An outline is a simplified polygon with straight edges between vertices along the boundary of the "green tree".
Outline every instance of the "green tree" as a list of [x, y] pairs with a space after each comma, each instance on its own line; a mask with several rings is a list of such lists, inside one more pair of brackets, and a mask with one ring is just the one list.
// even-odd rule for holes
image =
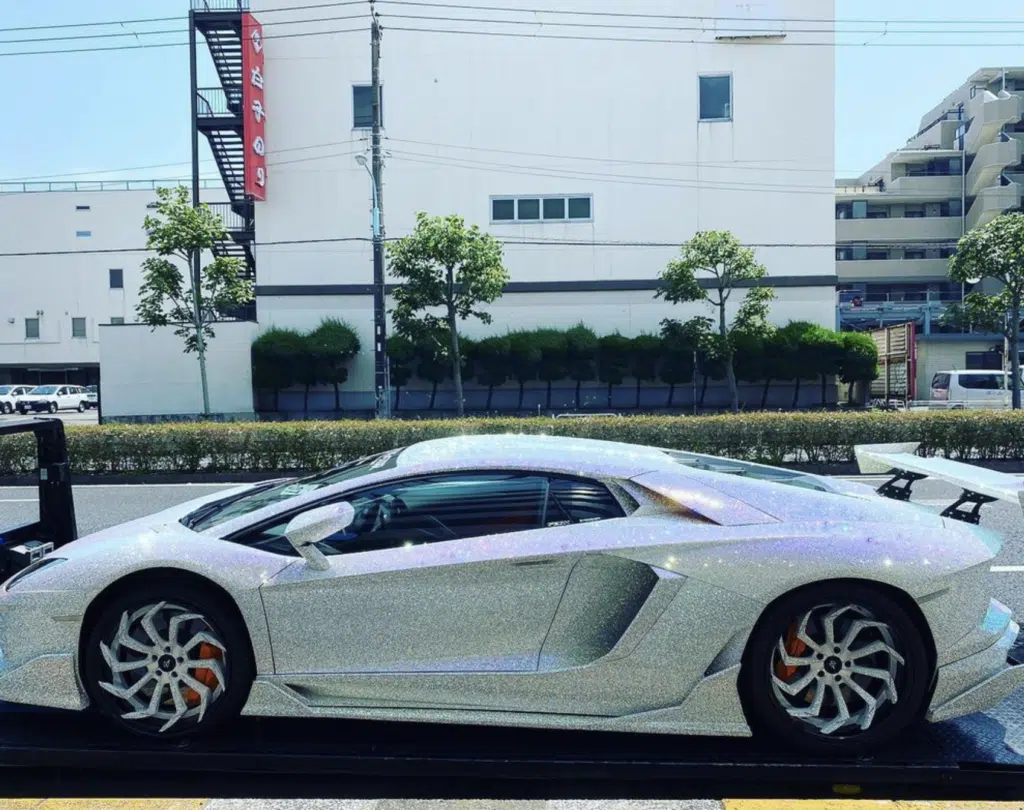
[[[1022, 302], [1024, 302], [1024, 213], [1015, 212], [999, 216], [987, 224], [968, 233], [960, 239], [955, 254], [950, 261], [949, 273], [952, 280], [964, 284], [987, 278], [996, 280], [1003, 285], [1003, 290], [992, 304], [971, 303], [972, 308], [991, 311], [993, 307], [1004, 307], [1003, 312], [1009, 319], [1008, 338], [1011, 370], [1015, 380], [1020, 373], [1020, 326]], [[1016, 384], [1012, 386], [1012, 407], [1015, 411], [1021, 407], [1020, 386]]]
[[258, 336], [252, 344], [251, 351], [254, 387], [260, 390], [272, 390], [274, 395], [274, 411], [280, 411], [279, 392], [300, 382], [302, 367], [308, 363], [309, 344], [304, 336], [296, 330], [276, 327], [271, 327]]
[[336, 318], [326, 317], [308, 336], [313, 361], [316, 370], [314, 375], [318, 381], [333, 385], [336, 411], [340, 411], [340, 386], [347, 381], [349, 373], [348, 365], [361, 349], [359, 338], [351, 326]]
[[517, 411], [522, 411], [525, 388], [525, 383], [538, 379], [538, 371], [541, 359], [541, 351], [534, 332], [527, 330], [517, 330], [509, 334], [510, 362], [510, 374], [517, 382], [519, 386]]
[[877, 346], [870, 335], [857, 332], [848, 332], [840, 334], [841, 353], [839, 374], [841, 381], [849, 386], [848, 397], [848, 403], [853, 404], [854, 387], [858, 383], [870, 383], [878, 377], [879, 371]]
[[775, 351], [778, 358], [778, 378], [794, 380], [792, 408], [798, 408], [802, 380], [815, 376], [816, 371], [808, 366], [809, 360], [806, 350], [807, 334], [821, 328], [814, 323], [799, 321], [791, 321], [786, 326], [779, 329], [775, 337]]
[[613, 388], [622, 384], [630, 372], [632, 345], [632, 340], [616, 332], [600, 338], [597, 368], [597, 375], [599, 380], [608, 385], [607, 394], [607, 409], [612, 409]]
[[546, 409], [550, 410], [552, 406], [552, 386], [553, 382], [564, 379], [568, 376], [568, 346], [566, 334], [563, 330], [549, 328], [534, 329], [534, 344], [539, 352], [539, 361], [537, 369], [537, 376], [539, 380], [546, 383]]
[[642, 334], [632, 339], [631, 354], [631, 363], [632, 373], [636, 381], [636, 400], [635, 407], [639, 410], [641, 401], [641, 385], [645, 382], [652, 382], [657, 379], [659, 366], [662, 357], [663, 349], [662, 339], [658, 335]]
[[[682, 247], [680, 257], [670, 262], [661, 275], [663, 285], [655, 295], [672, 303], [702, 302], [717, 310], [718, 338], [714, 353], [721, 363], [730, 393], [732, 412], [738, 412], [738, 392], [733, 362], [734, 350], [729, 335], [726, 307], [735, 290], [741, 287], [750, 287], [737, 317], [738, 322], [748, 318], [764, 317], [774, 297], [774, 290], [759, 283], [767, 277], [767, 269], [756, 261], [754, 250], [744, 247], [731, 233], [724, 231], [704, 231], [698, 233]], [[708, 274], [703, 279], [698, 274]]]
[[253, 283], [243, 277], [245, 266], [241, 258], [217, 257], [199, 271], [199, 283], [197, 287], [192, 269], [214, 245], [226, 241], [228, 237], [221, 218], [204, 205], [193, 208], [189, 190], [180, 185], [175, 189], [161, 188], [157, 190], [156, 214], [145, 216], [143, 227], [148, 233], [147, 249], [154, 254], [142, 262], [143, 276], [136, 313], [141, 322], [154, 328], [174, 325], [176, 334], [183, 340], [185, 353], [196, 352], [199, 362], [204, 414], [210, 414], [209, 389], [206, 368], [206, 342], [215, 338], [213, 324], [222, 318], [221, 313], [243, 306], [254, 299]]
[[475, 378], [479, 384], [487, 386], [488, 390], [485, 410], [490, 411], [492, 402], [494, 388], [503, 384], [508, 380], [512, 372], [511, 349], [511, 341], [508, 335], [497, 335], [480, 340], [475, 344], [472, 354], [472, 364], [475, 374]]
[[581, 386], [583, 382], [588, 382], [596, 378], [596, 364], [599, 341], [595, 331], [581, 323], [566, 331], [565, 335], [566, 345], [566, 358], [567, 376], [576, 382], [575, 397], [575, 408], [581, 408]]
[[697, 352], [700, 341], [700, 333], [706, 331], [708, 320], [699, 318], [683, 323], [668, 318], [662, 322], [661, 336], [663, 348], [663, 356], [659, 374], [662, 381], [669, 385], [668, 408], [673, 406], [676, 386], [693, 383], [694, 378]]
[[[462, 362], [458, 332], [458, 321], [474, 317], [489, 325], [492, 317], [480, 307], [499, 298], [510, 278], [502, 263], [501, 243], [475, 226], [468, 228], [459, 216], [431, 217], [422, 212], [417, 215], [417, 226], [413, 233], [389, 245], [390, 269], [394, 276], [403, 282], [395, 291], [394, 321], [399, 331], [407, 331], [410, 324], [419, 323], [429, 328], [446, 327], [450, 346], [449, 363], [455, 386], [456, 406], [459, 417], [465, 413], [462, 381]], [[438, 307], [444, 312], [439, 316], [426, 311]]]
[[406, 335], [394, 333], [387, 338], [387, 352], [389, 364], [390, 381], [395, 391], [395, 412], [400, 408], [400, 396], [402, 388], [407, 385], [414, 375], [416, 362], [416, 347], [413, 341]]

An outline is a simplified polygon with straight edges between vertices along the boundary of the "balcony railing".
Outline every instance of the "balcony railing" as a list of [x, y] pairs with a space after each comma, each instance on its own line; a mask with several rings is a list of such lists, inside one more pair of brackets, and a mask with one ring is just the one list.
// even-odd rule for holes
[[247, 206], [245, 215], [239, 213], [233, 208], [231, 203], [208, 203], [207, 206], [212, 212], [220, 216], [225, 228], [229, 232], [241, 232], [253, 229], [252, 214], [252, 207], [251, 203]]
[[200, 88], [197, 92], [197, 115], [201, 118], [215, 118], [232, 117], [240, 115], [242, 104], [242, 93], [241, 89], [229, 91], [219, 87], [217, 88]]
[[191, 0], [191, 10], [199, 12], [212, 12], [249, 11], [249, 0]]
[[[843, 291], [839, 293], [839, 305], [845, 309], [860, 309], [877, 307], [890, 308], [905, 304], [909, 307], [919, 307], [923, 304], [944, 305], [963, 302], [963, 294], [959, 291], [930, 291], [895, 293], [865, 293], [854, 291]], [[861, 306], [854, 305], [855, 299], [860, 299]]]
[[[191, 179], [184, 178], [180, 179], [144, 180], [66, 181], [32, 182], [0, 182], [0, 193], [74, 192], [116, 191], [137, 190], [153, 190], [163, 187], [173, 188], [182, 185], [191, 188]], [[199, 186], [204, 189], [223, 189], [222, 181], [214, 179], [202, 179]]]

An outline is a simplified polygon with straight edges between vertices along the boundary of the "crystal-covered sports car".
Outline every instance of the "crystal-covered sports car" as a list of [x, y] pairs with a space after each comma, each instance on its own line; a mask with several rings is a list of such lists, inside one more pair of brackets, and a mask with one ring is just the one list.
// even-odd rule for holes
[[[219, 493], [71, 542], [19, 572], [0, 588], [0, 700], [102, 713], [125, 729], [155, 736], [203, 735], [237, 715], [314, 716], [708, 735], [766, 734], [778, 742], [842, 755], [878, 745], [921, 719], [938, 721], [989, 708], [1024, 683], [1024, 670], [1008, 655], [1019, 630], [1006, 607], [989, 598], [985, 579], [1001, 540], [975, 525], [978, 505], [997, 498], [1020, 501], [1021, 482], [1010, 476], [912, 454], [912, 447], [857, 448], [863, 470], [895, 473], [878, 493], [865, 485], [685, 452], [582, 439], [502, 435], [435, 439], [351, 462], [312, 477], [267, 482]], [[941, 515], [903, 501], [910, 483], [928, 474], [962, 485], [964, 496]]]

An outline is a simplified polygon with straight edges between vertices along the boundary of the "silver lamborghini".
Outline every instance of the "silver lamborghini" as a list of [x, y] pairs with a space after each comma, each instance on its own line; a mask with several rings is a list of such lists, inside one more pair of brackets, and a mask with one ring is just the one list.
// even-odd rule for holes
[[[434, 440], [359, 459], [311, 477], [276, 480], [224, 491], [73, 541], [21, 570], [0, 587], [0, 701], [98, 712], [128, 731], [162, 737], [206, 734], [238, 715], [328, 717], [699, 735], [767, 735], [779, 743], [837, 755], [872, 749], [920, 721], [937, 722], [990, 708], [1024, 683], [1024, 669], [1009, 655], [1019, 630], [1008, 608], [988, 596], [986, 575], [1002, 541], [976, 524], [979, 506], [996, 499], [1020, 502], [1022, 482], [1011, 476], [913, 454], [914, 446], [857, 447], [863, 471], [892, 474], [881, 488], [693, 453], [594, 440], [490, 434]], [[941, 514], [908, 502], [909, 486], [928, 475], [959, 485], [964, 495]]]

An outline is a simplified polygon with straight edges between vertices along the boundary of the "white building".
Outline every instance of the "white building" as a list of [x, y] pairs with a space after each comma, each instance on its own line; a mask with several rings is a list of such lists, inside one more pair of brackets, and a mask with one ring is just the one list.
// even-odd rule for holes
[[[459, 215], [506, 241], [505, 258], [513, 282], [491, 310], [495, 323], [466, 322], [463, 328], [471, 337], [532, 326], [568, 326], [583, 321], [601, 333], [657, 332], [662, 318], [696, 315], [698, 307], [674, 307], [654, 298], [657, 275], [697, 230], [728, 229], [756, 250], [779, 294], [771, 313], [776, 323], [805, 320], [835, 326], [834, 185], [834, 50], [826, 33], [834, 18], [833, 0], [692, 0], [683, 18], [676, 0], [560, 0], [559, 9], [589, 16], [536, 17], [522, 12], [415, 10], [381, 0], [385, 228], [389, 239], [411, 232], [417, 211]], [[368, 150], [369, 19], [334, 23], [299, 0], [251, 0], [252, 12], [264, 26], [268, 170], [267, 201], [256, 203], [257, 307], [259, 324], [311, 329], [327, 314], [343, 318], [359, 331], [365, 349], [345, 388], [372, 392], [372, 261], [368, 242], [329, 241], [370, 235], [371, 183], [354, 157]], [[623, 27], [581, 29], [580, 22], [605, 22]], [[638, 15], [625, 21], [601, 13]], [[454, 17], [494, 20], [490, 22], [454, 21]], [[676, 21], [643, 15], [678, 15]]]

